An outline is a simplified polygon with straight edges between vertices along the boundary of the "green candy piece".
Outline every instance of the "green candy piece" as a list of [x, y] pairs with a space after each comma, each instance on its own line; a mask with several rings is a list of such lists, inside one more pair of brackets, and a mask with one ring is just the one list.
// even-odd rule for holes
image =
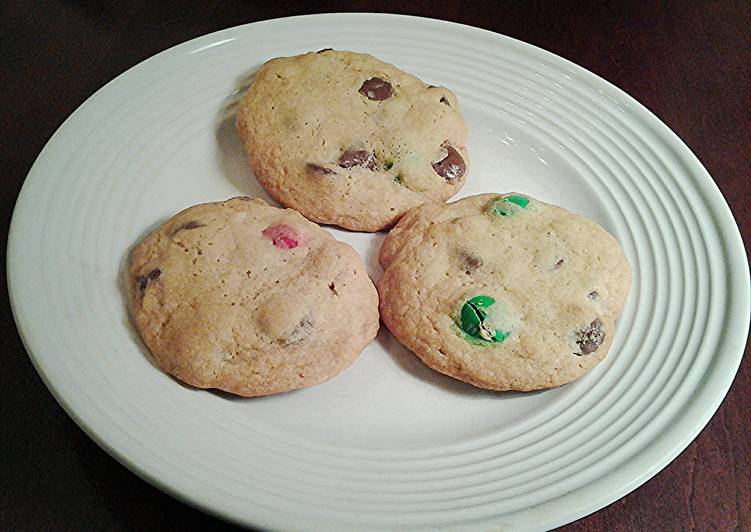
[[495, 300], [492, 297], [483, 295], [479, 295], [472, 298], [467, 302], [480, 308], [487, 308], [495, 304]]
[[506, 197], [494, 200], [492, 204], [491, 211], [498, 216], [511, 216], [517, 213], [521, 209], [526, 209], [529, 203], [529, 199], [523, 196], [515, 195], [511, 195]]
[[486, 309], [495, 304], [495, 300], [489, 296], [479, 295], [468, 300], [462, 307], [460, 315], [460, 323], [462, 330], [466, 333], [474, 340], [478, 340], [487, 343], [495, 343], [504, 341], [511, 333], [490, 328], [486, 325], [485, 321], [488, 316]]
[[504, 198], [505, 201], [513, 203], [517, 205], [522, 208], [526, 208], [529, 203], [529, 199], [523, 196], [511, 195]]
[[387, 161], [384, 165], [384, 169], [386, 170], [390, 170], [393, 166], [395, 164], [391, 161]]
[[394, 182], [399, 184], [402, 185], [402, 179], [401, 174], [397, 174], [394, 178], [393, 180]]

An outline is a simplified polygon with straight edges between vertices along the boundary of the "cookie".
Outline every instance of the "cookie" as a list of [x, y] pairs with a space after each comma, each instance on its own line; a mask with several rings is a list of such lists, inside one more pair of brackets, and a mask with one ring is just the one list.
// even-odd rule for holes
[[132, 320], [161, 369], [182, 381], [198, 388], [216, 388], [245, 397], [277, 393], [321, 383], [343, 371], [375, 336], [379, 327], [377, 293], [357, 252], [293, 210], [271, 207], [260, 199], [236, 198], [223, 202], [198, 205], [181, 211], [142, 241], [132, 252], [130, 272]]
[[360, 231], [376, 231], [391, 227], [406, 211], [430, 200], [446, 200], [461, 188], [468, 175], [467, 133], [455, 94], [446, 88], [427, 85], [415, 77], [369, 55], [342, 51], [324, 50], [320, 52], [270, 60], [261, 67], [240, 103], [236, 119], [237, 128], [245, 146], [253, 172], [265, 189], [283, 205], [297, 209], [310, 220]]
[[378, 285], [382, 321], [402, 344], [414, 352], [431, 368], [458, 379], [487, 389], [528, 391], [559, 386], [580, 377], [605, 357], [616, 333], [614, 321], [621, 313], [632, 280], [628, 262], [617, 240], [591, 220], [520, 194], [481, 194], [449, 204], [428, 203], [407, 213], [385, 239], [378, 256], [385, 272]]

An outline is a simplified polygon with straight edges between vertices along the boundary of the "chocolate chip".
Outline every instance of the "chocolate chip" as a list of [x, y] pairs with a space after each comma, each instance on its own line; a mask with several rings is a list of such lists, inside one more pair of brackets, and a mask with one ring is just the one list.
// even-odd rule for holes
[[316, 173], [323, 175], [336, 175], [336, 172], [332, 170], [318, 165], [313, 163], [307, 163], [306, 167], [308, 171]]
[[480, 268], [483, 264], [482, 258], [470, 253], [465, 253], [464, 256], [465, 270], [465, 274], [469, 275], [473, 272]]
[[461, 177], [467, 168], [464, 161], [460, 154], [450, 145], [444, 145], [444, 147], [448, 152], [446, 156], [441, 160], [432, 164], [434, 171], [439, 175], [443, 177], [448, 181], [452, 181]]
[[332, 282], [328, 285], [328, 288], [332, 291], [334, 295], [338, 295], [338, 293], [336, 289], [335, 284], [336, 283]]
[[442, 96], [439, 101], [441, 103], [447, 106], [451, 107], [451, 105], [447, 98], [444, 96]]
[[172, 235], [174, 235], [180, 231], [183, 230], [190, 230], [202, 227], [205, 227], [205, 224], [203, 224], [197, 221], [193, 220], [186, 223], [180, 226], [173, 231]]
[[323, 48], [325, 49], [317, 50], [319, 51], [315, 52], [319, 54], [327, 51], [333, 51], [333, 48]]
[[149, 283], [148, 277], [144, 276], [138, 276], [136, 280], [137, 280], [137, 285], [141, 295], [143, 295], [144, 292]]
[[136, 279], [138, 289], [142, 297], [147, 287], [151, 281], [155, 281], [159, 278], [161, 274], [161, 270], [158, 268], [151, 270], [147, 275], [143, 276], [138, 276]]
[[596, 290], [591, 292], [586, 296], [591, 300], [594, 300], [598, 298], [599, 296], [598, 292]]
[[562, 258], [555, 263], [554, 268], [555, 269], [560, 269], [561, 267], [564, 263], [564, 259]]
[[375, 101], [380, 101], [385, 100], [393, 96], [394, 92], [392, 85], [387, 81], [378, 77], [373, 77], [363, 83], [359, 90], [360, 93], [364, 95], [369, 99]]
[[339, 159], [338, 163], [341, 168], [351, 168], [355, 166], [359, 166], [367, 168], [371, 170], [375, 170], [375, 158], [373, 153], [366, 150], [353, 150], [351, 149], [344, 152]]
[[287, 345], [297, 343], [302, 341], [312, 333], [314, 329], [314, 323], [311, 314], [306, 314], [295, 327], [289, 335], [287, 335], [281, 342]]
[[586, 328], [577, 332], [576, 338], [576, 342], [581, 352], [573, 354], [577, 355], [582, 355], [589, 354], [597, 350], [604, 340], [606, 333], [604, 325], [599, 318], [595, 318]]

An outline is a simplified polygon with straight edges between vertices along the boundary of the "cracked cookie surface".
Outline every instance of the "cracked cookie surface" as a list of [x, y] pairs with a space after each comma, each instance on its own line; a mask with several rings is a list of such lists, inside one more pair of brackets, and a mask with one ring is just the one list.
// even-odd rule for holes
[[247, 152], [251, 168], [261, 184], [280, 203], [298, 210], [310, 220], [361, 231], [375, 231], [389, 228], [408, 210], [430, 200], [446, 200], [461, 188], [468, 175], [467, 132], [455, 94], [444, 87], [432, 86], [370, 55], [343, 51], [325, 50], [320, 52], [270, 60], [262, 66], [239, 106], [236, 123]]
[[317, 384], [334, 376], [350, 365], [378, 331], [378, 296], [362, 262], [354, 250], [293, 210], [273, 207], [259, 199], [235, 198], [223, 202], [198, 205], [183, 210], [144, 239], [132, 252], [130, 270], [132, 319], [159, 366], [166, 372], [191, 385], [201, 388], [215, 388], [243, 396], [268, 395]]
[[385, 239], [378, 258], [385, 271], [379, 283], [381, 319], [397, 339], [433, 369], [485, 389], [530, 391], [558, 386], [579, 378], [606, 357], [614, 338], [615, 320], [621, 314], [632, 280], [628, 262], [617, 239], [591, 220], [520, 194], [481, 194], [448, 204], [428, 203], [407, 213]]

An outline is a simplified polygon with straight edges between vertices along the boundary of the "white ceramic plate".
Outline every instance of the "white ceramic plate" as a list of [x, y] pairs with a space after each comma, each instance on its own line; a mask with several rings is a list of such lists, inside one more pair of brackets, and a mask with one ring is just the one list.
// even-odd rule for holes
[[[749, 273], [741, 239], [729, 209], [707, 172], [675, 135], [636, 101], [586, 70], [532, 46], [490, 32], [432, 20], [386, 15], [329, 15], [275, 20], [221, 31], [172, 48], [127, 71], [92, 96], [56, 132], [30, 171], [14, 212], [8, 254], [10, 292], [17, 323], [32, 360], [56, 398], [83, 429], [118, 460], [158, 487], [200, 508], [246, 525], [290, 529], [433, 528], [550, 528], [586, 515], [631, 491], [663, 468], [694, 438], [718, 407], [737, 371], [747, 333], [749, 310]], [[577, 383], [533, 394], [496, 394], [476, 389], [428, 370], [383, 330], [350, 369], [323, 386], [278, 396], [247, 400], [182, 387], [153, 366], [128, 319], [120, 275], [130, 247], [151, 229], [184, 206], [244, 194], [266, 196], [248, 170], [233, 125], [233, 107], [251, 72], [267, 59], [328, 47], [370, 52], [432, 83], [447, 85], [457, 93], [470, 130], [471, 176], [461, 195], [518, 190], [594, 218], [618, 237], [630, 259], [635, 279], [609, 358]], [[380, 277], [375, 254], [384, 236], [331, 231], [360, 250], [374, 278]]]

